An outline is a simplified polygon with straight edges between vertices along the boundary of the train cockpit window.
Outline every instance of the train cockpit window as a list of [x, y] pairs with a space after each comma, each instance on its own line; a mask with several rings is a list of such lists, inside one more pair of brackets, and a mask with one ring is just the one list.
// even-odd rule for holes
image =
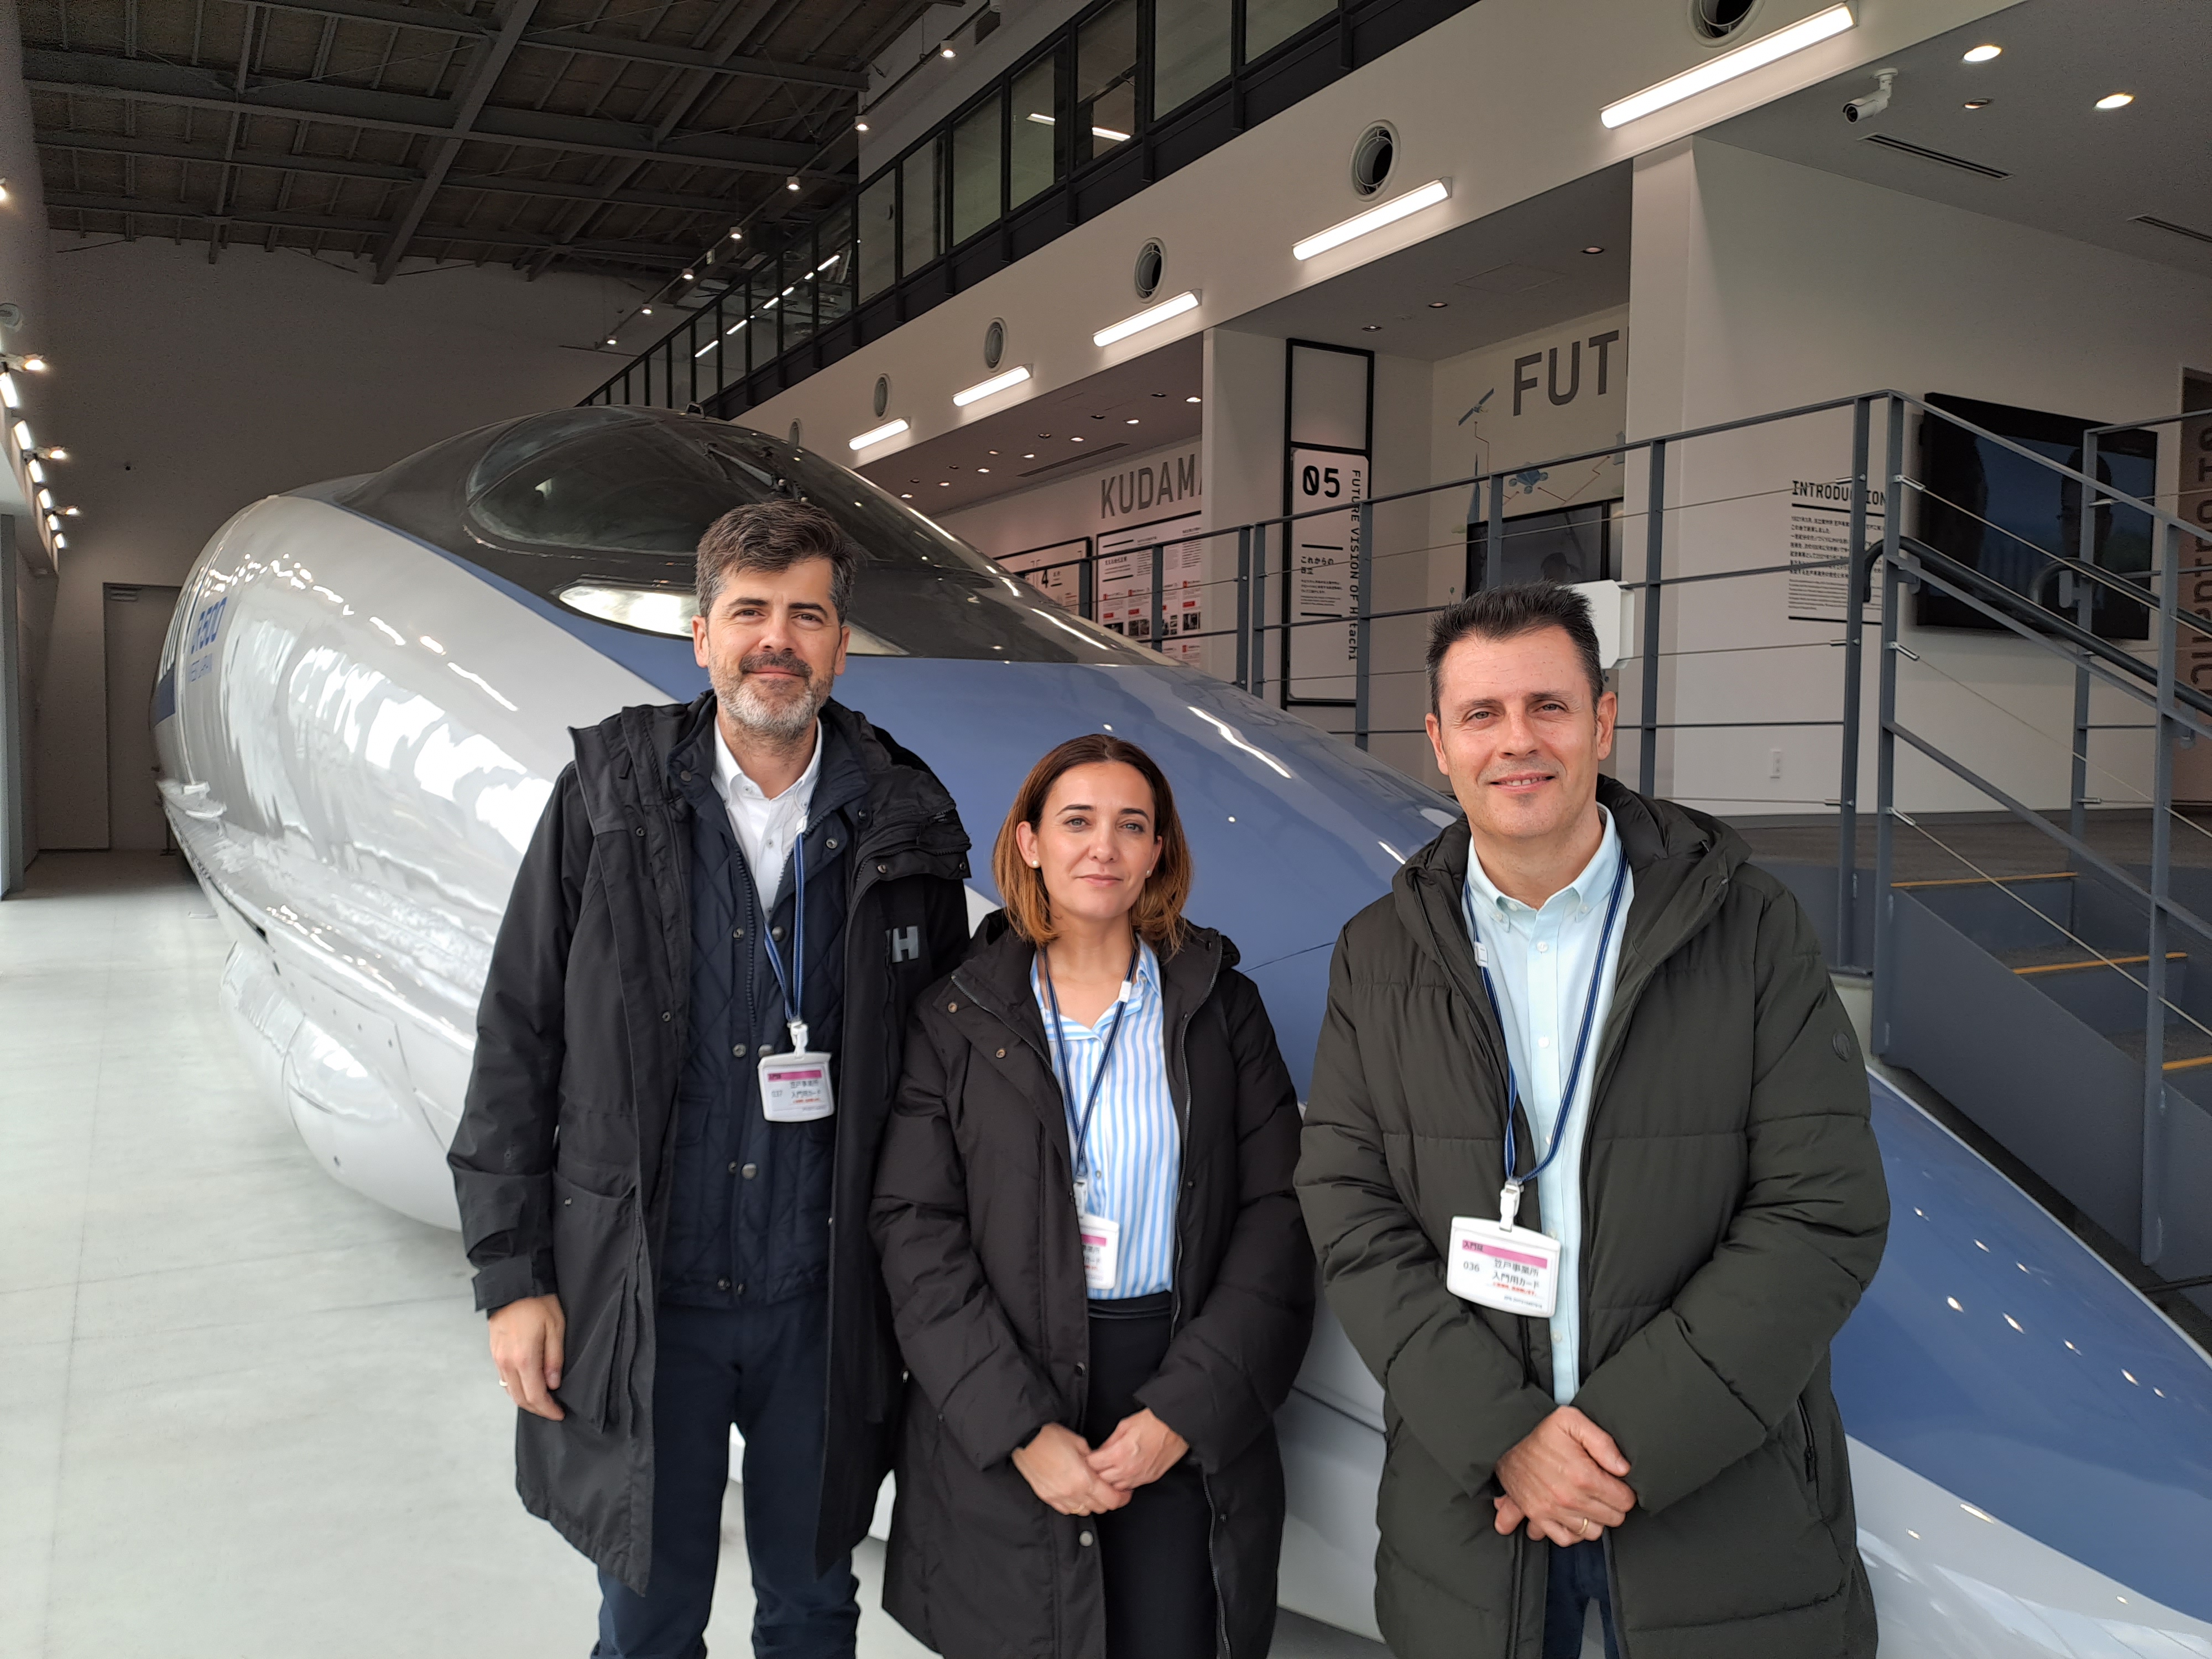
[[564, 608], [639, 631], [687, 635], [696, 544], [708, 526], [727, 510], [780, 495], [818, 505], [838, 520], [868, 561], [855, 590], [853, 648], [858, 653], [1007, 661], [1155, 661], [1153, 654], [1060, 608], [866, 479], [787, 442], [717, 420], [650, 410], [596, 407], [556, 411], [471, 433], [402, 461], [338, 498], [343, 505], [423, 539]]

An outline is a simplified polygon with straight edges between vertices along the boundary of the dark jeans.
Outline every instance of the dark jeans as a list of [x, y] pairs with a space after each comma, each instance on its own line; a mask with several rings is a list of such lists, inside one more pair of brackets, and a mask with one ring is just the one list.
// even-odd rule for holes
[[1543, 1659], [1577, 1659], [1582, 1652], [1586, 1606], [1594, 1601], [1597, 1607], [1607, 1659], [1620, 1659], [1610, 1609], [1607, 1564], [1602, 1539], [1565, 1547], [1551, 1546]]
[[[1217, 1651], [1216, 1607], [1210, 1552], [1211, 1504], [1196, 1464], [1188, 1458], [1133, 1494], [1127, 1506], [1096, 1517], [1103, 1583], [1107, 1659], [1214, 1659]], [[1089, 1322], [1090, 1381], [1082, 1432], [1094, 1447], [1104, 1443], [1121, 1419], [1143, 1409], [1133, 1395], [1156, 1374], [1171, 1335], [1170, 1297], [1164, 1293], [1116, 1304], [1092, 1301]]]
[[656, 1318], [653, 1553], [647, 1593], [641, 1596], [604, 1572], [597, 1659], [702, 1659], [714, 1587], [732, 1424], [745, 1437], [742, 1475], [744, 1523], [755, 1604], [753, 1645], [757, 1659], [851, 1659], [860, 1610], [848, 1555], [817, 1577], [813, 1558], [824, 1435], [827, 1295], [817, 1291], [756, 1308], [725, 1310], [663, 1304]]

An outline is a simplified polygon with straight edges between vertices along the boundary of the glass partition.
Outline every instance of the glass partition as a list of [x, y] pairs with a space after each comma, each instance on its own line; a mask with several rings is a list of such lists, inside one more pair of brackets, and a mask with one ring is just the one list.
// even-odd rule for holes
[[1243, 59], [1249, 63], [1316, 21], [1337, 12], [1336, 0], [1244, 0], [1245, 19]]
[[1138, 0], [1117, 0], [1080, 27], [1077, 40], [1077, 67], [1072, 150], [1079, 165], [1128, 140], [1137, 131]]
[[1004, 95], [995, 94], [960, 118], [952, 131], [951, 195], [951, 245], [958, 245], [993, 224], [1001, 215], [1001, 172]]
[[1018, 208], [1049, 186], [1059, 175], [1056, 145], [1059, 118], [1064, 109], [1059, 93], [1058, 56], [1045, 56], [1018, 71], [1012, 80], [1009, 140], [1008, 208]]
[[911, 152], [901, 164], [902, 274], [910, 274], [933, 260], [943, 248], [940, 236], [941, 210], [937, 141], [933, 139]]
[[865, 301], [889, 287], [896, 275], [896, 174], [886, 170], [860, 191], [858, 218], [860, 298]]
[[1152, 112], [1157, 118], [1172, 112], [1230, 75], [1231, 64], [1231, 0], [1154, 0], [1154, 59]]

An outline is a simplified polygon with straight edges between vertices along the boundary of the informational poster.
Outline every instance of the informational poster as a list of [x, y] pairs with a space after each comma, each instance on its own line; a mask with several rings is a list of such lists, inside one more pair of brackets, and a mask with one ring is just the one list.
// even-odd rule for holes
[[1293, 699], [1349, 702], [1355, 696], [1356, 633], [1351, 621], [1356, 605], [1362, 548], [1359, 544], [1360, 515], [1353, 509], [1367, 496], [1369, 461], [1364, 455], [1328, 449], [1292, 448], [1290, 458], [1291, 512], [1298, 514], [1340, 505], [1344, 510], [1292, 520], [1288, 527], [1287, 605], [1289, 632], [1287, 690]]
[[1203, 514], [1191, 514], [1164, 520], [1104, 532], [1097, 538], [1098, 619], [1103, 625], [1141, 644], [1152, 644], [1154, 544], [1163, 544], [1164, 599], [1161, 607], [1164, 655], [1194, 666], [1203, 666], [1205, 641], [1187, 637], [1204, 631], [1203, 541], [1199, 536]]
[[1038, 589], [1064, 610], [1080, 614], [1082, 607], [1082, 570], [1091, 552], [1091, 538], [1083, 537], [1007, 556], [999, 561], [1002, 567]]
[[[1786, 580], [1786, 615], [1792, 621], [1841, 622], [1846, 619], [1854, 551], [1850, 544], [1851, 480], [1837, 481], [1792, 480], [1787, 501], [1786, 542], [1790, 568]], [[1879, 542], [1884, 534], [1882, 491], [1869, 488], [1865, 535], [1868, 544]], [[1879, 586], [1874, 586], [1863, 612], [1863, 621], [1875, 622], [1879, 610]]]

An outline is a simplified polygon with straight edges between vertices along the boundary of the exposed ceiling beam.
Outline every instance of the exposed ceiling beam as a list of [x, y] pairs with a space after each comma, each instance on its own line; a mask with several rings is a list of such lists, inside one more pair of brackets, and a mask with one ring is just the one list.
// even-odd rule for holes
[[[660, 65], [705, 70], [719, 75], [748, 76], [858, 91], [866, 89], [866, 72], [750, 56], [723, 59], [713, 54], [685, 47], [588, 33], [577, 25], [525, 30], [521, 46]], [[483, 21], [440, 8], [391, 3], [389, 0], [260, 0], [272, 9], [465, 36], [482, 36], [494, 33]]]
[[438, 190], [441, 187], [463, 143], [482, 114], [495, 84], [510, 60], [523, 32], [537, 8], [539, 0], [507, 0], [498, 33], [485, 42], [475, 63], [467, 70], [453, 100], [452, 136], [439, 142], [426, 165], [425, 173], [379, 253], [373, 281], [380, 285], [391, 279]]
[[[221, 214], [201, 204], [108, 196], [86, 192], [47, 191], [45, 198], [49, 209], [173, 218], [222, 225], [256, 225], [381, 238], [392, 228], [389, 221], [270, 210], [233, 210]], [[534, 250], [550, 246], [547, 239], [522, 232], [481, 229], [460, 226], [422, 226], [417, 231], [417, 239], [458, 245]], [[592, 257], [660, 270], [681, 268], [682, 256], [659, 244], [603, 240], [582, 246]]]
[[[45, 148], [237, 167], [398, 184], [415, 184], [424, 177], [420, 168], [303, 153], [242, 151], [226, 155], [222, 145], [198, 145], [115, 134], [42, 130], [33, 134], [34, 144]], [[517, 177], [450, 173], [446, 180], [447, 188], [596, 203], [603, 198], [603, 187], [586, 182], [566, 183]], [[731, 211], [731, 201], [711, 195], [626, 189], [611, 198], [616, 204], [721, 215]]]
[[[200, 68], [39, 48], [23, 52], [23, 83], [32, 91], [82, 95], [99, 94], [227, 113], [314, 122], [439, 137], [452, 137], [453, 106], [446, 99], [277, 78], [251, 78], [242, 93], [233, 88], [227, 78]], [[485, 142], [728, 171], [843, 181], [843, 175], [809, 170], [812, 150], [804, 143], [738, 137], [719, 132], [675, 132], [656, 144], [648, 129], [629, 123], [532, 110], [485, 107], [469, 136]]]

